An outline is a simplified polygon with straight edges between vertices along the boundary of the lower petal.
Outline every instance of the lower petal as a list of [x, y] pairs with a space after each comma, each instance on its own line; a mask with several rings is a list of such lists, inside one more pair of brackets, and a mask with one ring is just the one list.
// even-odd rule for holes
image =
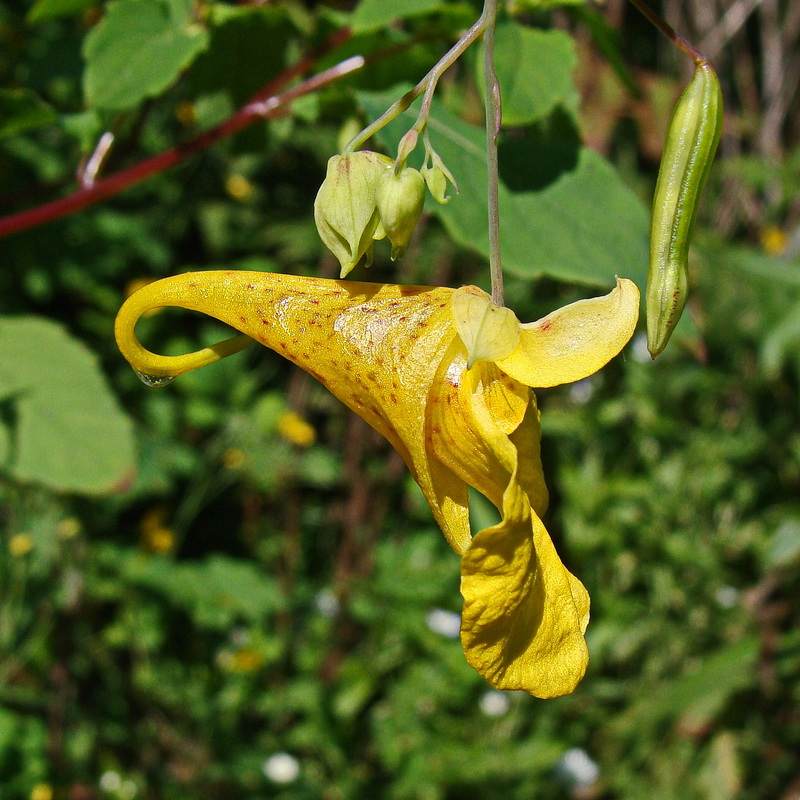
[[562, 564], [546, 530], [537, 516], [532, 513], [525, 493], [514, 477], [504, 495], [504, 518], [500, 523], [477, 534], [462, 559], [461, 591], [464, 598], [461, 638], [468, 662], [497, 689], [523, 690], [543, 699], [571, 693], [583, 676], [588, 663], [588, 651], [583, 635], [588, 619], [589, 598], [584, 587]]

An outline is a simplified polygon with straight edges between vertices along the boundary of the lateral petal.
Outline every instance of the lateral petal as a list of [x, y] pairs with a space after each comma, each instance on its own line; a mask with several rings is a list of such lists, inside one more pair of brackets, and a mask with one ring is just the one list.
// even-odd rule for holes
[[543, 388], [580, 380], [594, 373], [620, 352], [634, 332], [639, 312], [639, 290], [631, 280], [617, 278], [617, 286], [605, 296], [578, 301], [555, 311], [538, 321], [522, 325], [520, 344], [510, 355], [497, 361], [497, 366], [513, 378], [528, 386]]
[[[511, 435], [522, 453], [519, 479], [537, 513], [543, 514], [549, 501], [541, 463], [539, 415], [534, 396], [528, 387], [512, 380], [493, 364], [481, 362], [466, 370], [466, 349], [457, 339], [442, 360], [434, 385], [442, 397], [429, 405], [428, 429], [430, 433], [430, 446], [435, 457], [463, 480], [483, 494], [502, 512], [503, 496], [518, 460], [507, 438]], [[480, 395], [488, 418], [482, 422], [475, 417], [473, 398], [476, 394]]]

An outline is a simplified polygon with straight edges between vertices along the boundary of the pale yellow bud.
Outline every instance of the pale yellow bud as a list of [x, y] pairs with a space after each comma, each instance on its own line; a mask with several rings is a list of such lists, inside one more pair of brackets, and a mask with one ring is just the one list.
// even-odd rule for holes
[[391, 159], [369, 150], [334, 156], [329, 160], [326, 177], [316, 197], [314, 208], [316, 226], [322, 240], [336, 257], [341, 266], [341, 277], [345, 277], [356, 265], [363, 262], [367, 267], [372, 261], [372, 244], [379, 222], [379, 217], [376, 205], [376, 196], [379, 184], [383, 176], [391, 171], [393, 163]]
[[425, 192], [425, 183], [419, 171], [406, 167], [398, 176], [392, 171], [382, 175], [377, 195], [377, 208], [381, 222], [392, 245], [392, 261], [402, 258], [406, 251], [412, 234], [422, 214]]
[[449, 203], [451, 198], [446, 194], [447, 188], [447, 178], [444, 172], [437, 164], [431, 167], [423, 167], [421, 171], [428, 189], [433, 197], [438, 203], [443, 204]]

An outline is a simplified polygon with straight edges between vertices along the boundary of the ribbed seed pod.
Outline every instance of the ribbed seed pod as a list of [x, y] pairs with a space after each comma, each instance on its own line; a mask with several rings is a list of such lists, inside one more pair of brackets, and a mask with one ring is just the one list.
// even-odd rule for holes
[[684, 309], [687, 295], [688, 250], [702, 191], [707, 178], [722, 131], [723, 103], [719, 81], [713, 68], [704, 59], [696, 62], [694, 76], [676, 103], [669, 126], [654, 197], [651, 226], [650, 261], [646, 293], [648, 349], [653, 359], [663, 351]]

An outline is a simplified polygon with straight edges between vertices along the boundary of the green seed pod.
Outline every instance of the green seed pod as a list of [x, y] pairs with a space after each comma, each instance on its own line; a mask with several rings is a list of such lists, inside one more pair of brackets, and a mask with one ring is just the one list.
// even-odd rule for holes
[[704, 59], [696, 62], [694, 76], [680, 97], [673, 112], [663, 153], [654, 197], [651, 226], [650, 261], [646, 293], [648, 349], [653, 359], [663, 351], [685, 307], [687, 292], [688, 250], [702, 191], [707, 178], [722, 131], [723, 103], [719, 81], [712, 67]]

